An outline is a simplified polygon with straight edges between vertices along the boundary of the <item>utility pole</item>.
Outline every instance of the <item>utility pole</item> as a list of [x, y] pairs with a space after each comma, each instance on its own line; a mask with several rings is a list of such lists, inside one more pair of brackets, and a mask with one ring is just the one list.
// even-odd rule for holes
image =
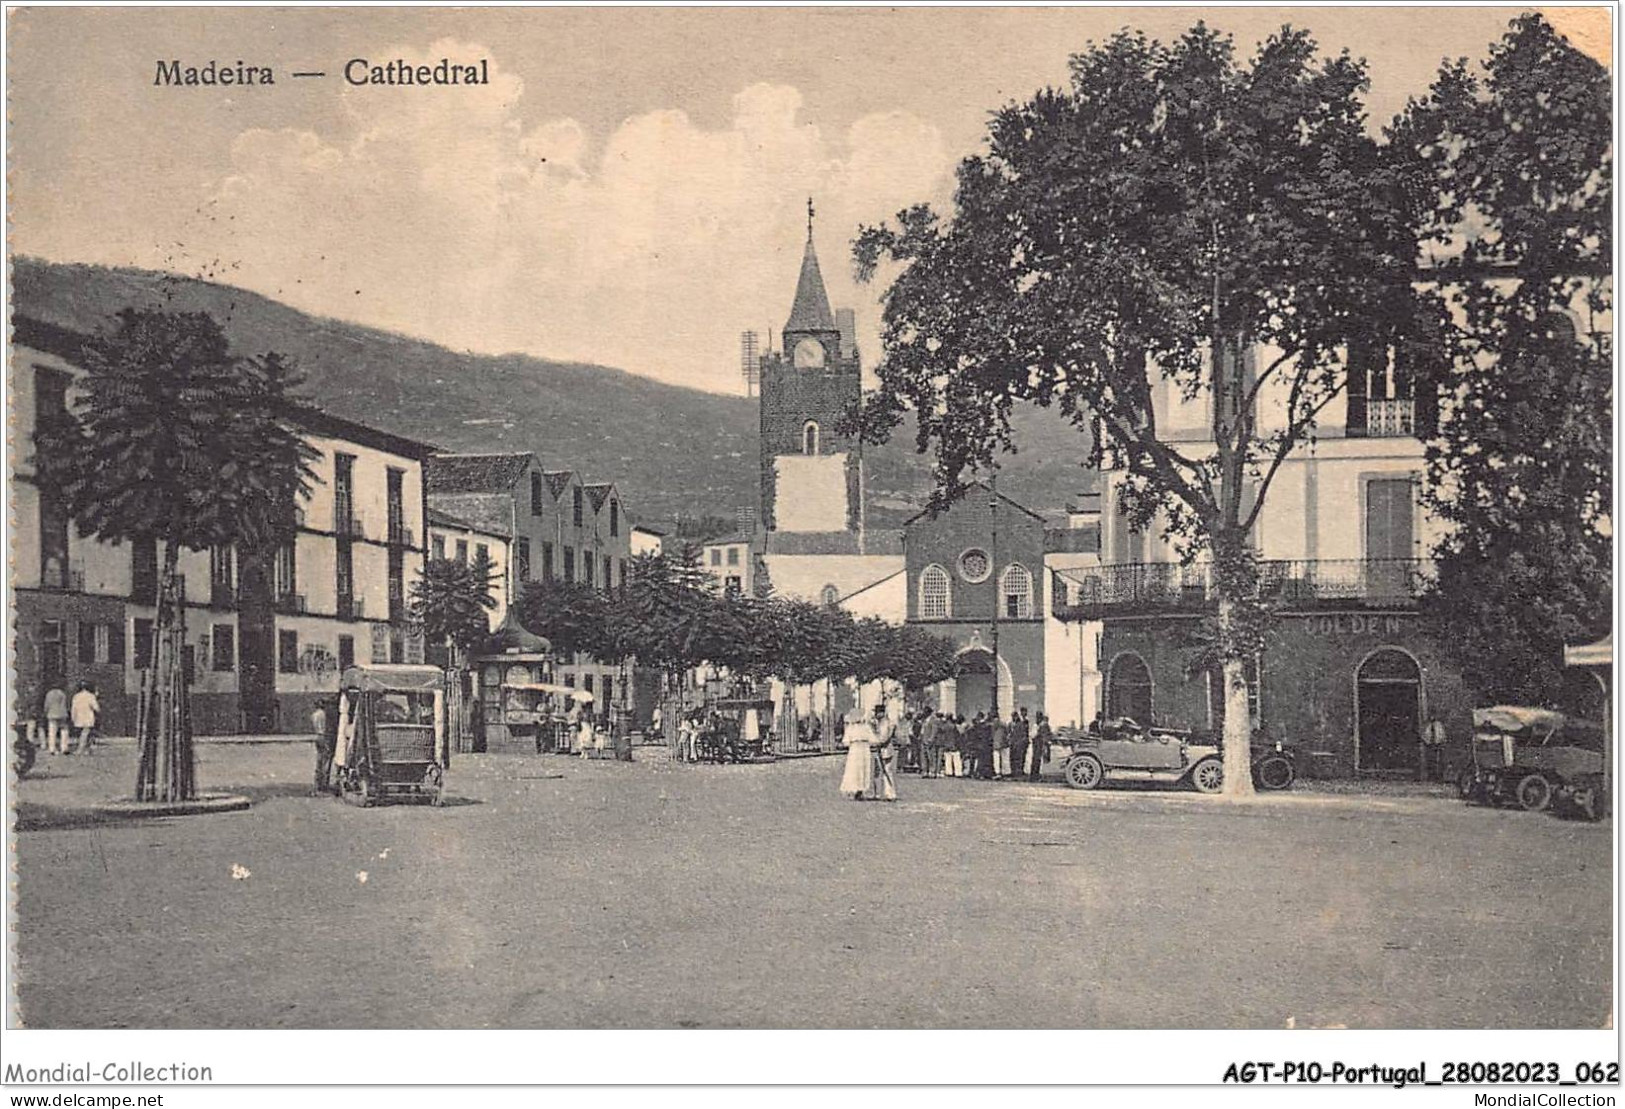
[[999, 719], [1001, 715], [1000, 696], [1000, 663], [999, 646], [1000, 608], [1002, 602], [998, 555], [998, 514], [999, 502], [997, 490], [997, 470], [990, 475], [989, 492], [989, 504], [991, 524], [990, 555], [990, 577], [993, 588], [993, 613], [991, 625], [992, 665], [992, 682], [991, 701], [994, 720]]

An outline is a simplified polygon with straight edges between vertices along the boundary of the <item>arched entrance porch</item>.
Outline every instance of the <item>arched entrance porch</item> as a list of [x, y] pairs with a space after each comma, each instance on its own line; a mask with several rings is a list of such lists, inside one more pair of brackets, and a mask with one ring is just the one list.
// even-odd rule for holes
[[1423, 710], [1423, 692], [1421, 668], [1413, 656], [1398, 647], [1381, 647], [1366, 656], [1356, 670], [1356, 769], [1369, 771], [1413, 770], [1417, 767]]
[[[946, 684], [952, 695], [952, 704], [945, 710], [970, 718], [979, 712], [990, 712], [993, 706], [994, 676], [994, 656], [990, 650], [980, 645], [971, 645], [961, 650], [958, 655], [954, 679]], [[998, 661], [998, 698], [1000, 714], [1007, 716], [1014, 703], [1014, 682], [1008, 663], [1001, 657]]]

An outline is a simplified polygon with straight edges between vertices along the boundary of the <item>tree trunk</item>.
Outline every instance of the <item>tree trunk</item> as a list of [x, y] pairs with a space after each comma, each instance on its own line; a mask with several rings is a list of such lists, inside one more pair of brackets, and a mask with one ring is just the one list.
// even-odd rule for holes
[[783, 689], [784, 720], [776, 722], [776, 729], [782, 738], [783, 748], [792, 752], [800, 751], [800, 721], [795, 686], [787, 674], [779, 678]]
[[661, 710], [662, 732], [672, 760], [677, 762], [681, 756], [678, 739], [681, 721], [673, 708], [673, 689], [676, 679], [673, 670], [663, 668], [660, 695], [658, 701]]
[[463, 699], [460, 666], [456, 645], [448, 637], [446, 641], [446, 665], [442, 672], [445, 686], [444, 703], [446, 735], [446, 750], [461, 753], [473, 751], [471, 719]]
[[177, 573], [178, 546], [168, 541], [159, 581], [158, 600], [150, 648], [150, 667], [144, 676], [137, 730], [140, 755], [135, 795], [139, 801], [176, 802], [195, 798], [195, 770], [188, 687], [184, 670], [185, 626], [180, 577]]
[[[1244, 661], [1226, 650], [1221, 665], [1224, 712], [1222, 736], [1223, 740], [1224, 796], [1235, 799], [1251, 797], [1255, 793], [1251, 773], [1251, 723]], [[1235, 637], [1236, 601], [1220, 598], [1218, 614], [1221, 645], [1230, 644]]]

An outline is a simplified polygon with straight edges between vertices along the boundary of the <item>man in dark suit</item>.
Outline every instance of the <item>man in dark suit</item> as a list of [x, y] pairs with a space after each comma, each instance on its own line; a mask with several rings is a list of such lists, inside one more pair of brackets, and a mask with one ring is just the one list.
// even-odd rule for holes
[[1029, 748], [1030, 723], [1027, 716], [1027, 709], [1023, 706], [1014, 713], [1008, 726], [1008, 739], [1010, 750], [1010, 778], [1020, 778], [1024, 772]]

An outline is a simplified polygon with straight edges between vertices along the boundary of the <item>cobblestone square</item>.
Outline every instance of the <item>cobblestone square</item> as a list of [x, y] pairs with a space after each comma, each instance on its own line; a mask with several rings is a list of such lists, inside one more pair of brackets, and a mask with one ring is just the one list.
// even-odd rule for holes
[[[1466, 806], [1442, 797], [1292, 791], [1240, 807], [1176, 791], [1069, 791], [1061, 785], [902, 778], [897, 805], [838, 798], [839, 760], [815, 758], [751, 766], [675, 766], [641, 748], [633, 765], [555, 757], [463, 756], [453, 764], [447, 808], [399, 805], [364, 810], [308, 795], [310, 747], [287, 743], [200, 745], [199, 785], [248, 794], [255, 804], [241, 814], [91, 822], [82, 807], [129, 791], [135, 749], [112, 744], [88, 758], [47, 758], [17, 791], [18, 974], [23, 1020], [32, 1027], [733, 1027], [1600, 1027], [1610, 1011], [1610, 826]], [[1231, 949], [1217, 942], [1238, 918], [1249, 923], [1249, 942]]]

